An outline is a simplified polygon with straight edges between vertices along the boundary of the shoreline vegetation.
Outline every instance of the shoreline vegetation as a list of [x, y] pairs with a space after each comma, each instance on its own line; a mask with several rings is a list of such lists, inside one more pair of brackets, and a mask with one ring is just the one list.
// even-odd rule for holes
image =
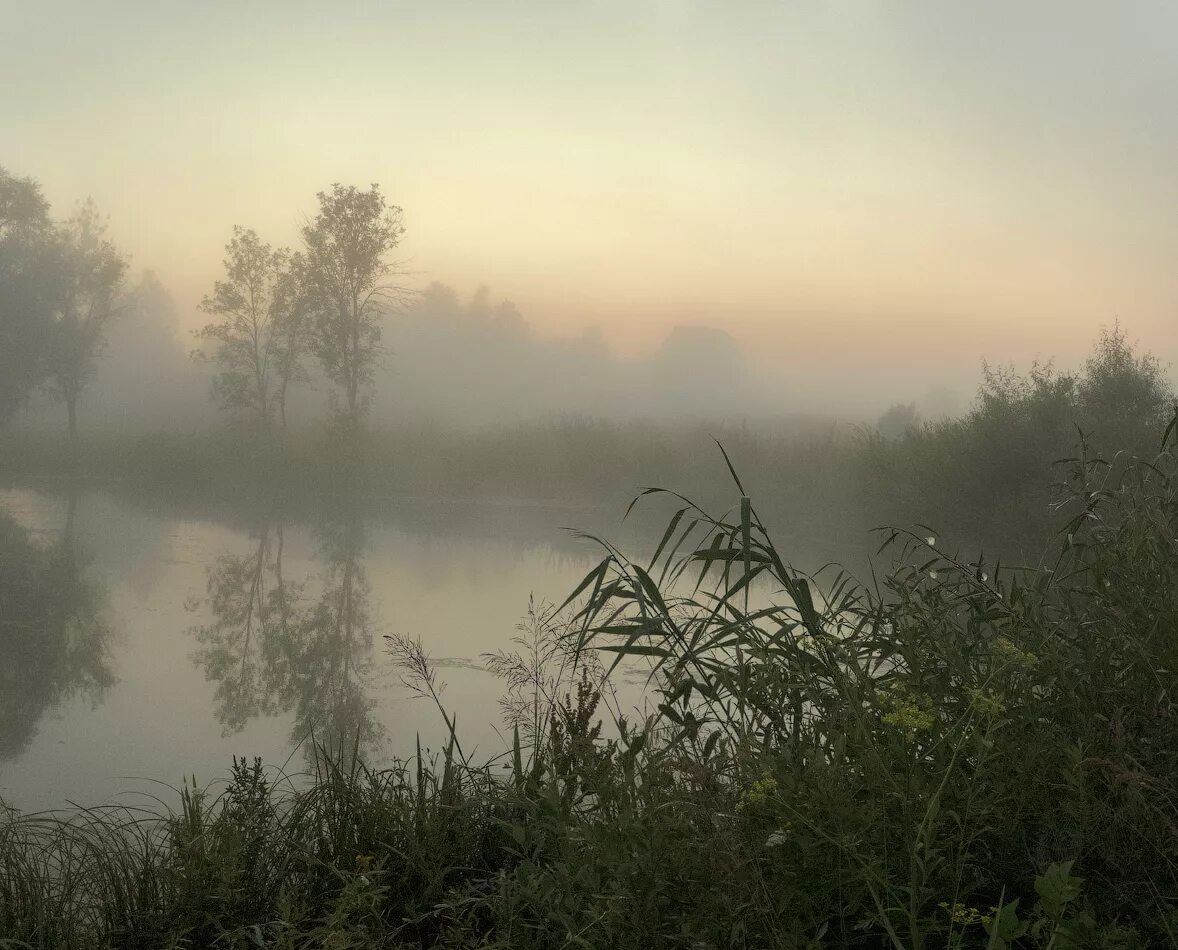
[[11, 485], [103, 486], [134, 501], [153, 498], [243, 517], [263, 506], [281, 504], [296, 514], [315, 510], [343, 497], [369, 506], [378, 501], [558, 504], [608, 514], [623, 508], [638, 485], [686, 485], [706, 505], [717, 509], [731, 500], [727, 471], [717, 460], [714, 443], [721, 443], [760, 504], [766, 522], [789, 544], [792, 556], [813, 567], [831, 560], [866, 567], [865, 539], [878, 524], [930, 524], [974, 553], [999, 550], [1009, 559], [1033, 561], [1051, 534], [1052, 464], [1070, 452], [1079, 436], [1104, 455], [1151, 453], [1175, 397], [1162, 367], [1152, 355], [1136, 353], [1121, 328], [1102, 331], [1085, 365], [1070, 372], [1035, 363], [1025, 375], [1003, 367], [983, 366], [983, 382], [972, 407], [959, 417], [923, 422], [911, 406], [894, 405], [872, 427], [797, 417], [741, 423], [623, 421], [585, 417], [467, 429], [420, 424], [373, 430], [342, 428], [329, 423], [263, 439], [249, 424], [186, 433], [80, 434], [69, 444], [58, 435], [0, 428], [0, 483]]
[[[296, 781], [257, 762], [237, 761], [224, 784], [185, 787], [145, 809], [114, 807], [27, 815], [0, 810], [0, 944], [6, 947], [520, 947], [1146, 947], [1178, 943], [1178, 756], [1173, 743], [1178, 673], [1178, 420], [1156, 365], [1108, 335], [1083, 373], [991, 374], [967, 418], [854, 442], [858, 498], [882, 499], [928, 527], [884, 529], [870, 582], [829, 567], [811, 578], [790, 566], [790, 551], [754, 502], [781, 474], [754, 468], [739, 446], [725, 456], [729, 514], [656, 488], [638, 498], [667, 516], [652, 556], [633, 561], [604, 539], [601, 559], [564, 603], [511, 649], [486, 659], [502, 679], [511, 746], [492, 762], [469, 761], [441, 690], [440, 673], [419, 641], [389, 641], [407, 685], [433, 704], [450, 731], [447, 747], [376, 770], [346, 746], [317, 749], [313, 774]], [[616, 662], [648, 667], [651, 713], [641, 718], [619, 707], [610, 685]], [[961, 545], [972, 521], [1019, 527], [1040, 556], [1008, 560], [1008, 545]]]

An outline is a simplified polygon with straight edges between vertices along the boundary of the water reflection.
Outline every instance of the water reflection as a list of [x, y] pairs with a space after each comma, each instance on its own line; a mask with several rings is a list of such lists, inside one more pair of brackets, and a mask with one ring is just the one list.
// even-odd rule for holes
[[[356, 497], [239, 499], [232, 509], [82, 488], [73, 514], [67, 514], [69, 484], [60, 482], [37, 489], [0, 489], [0, 701], [0, 796], [25, 808], [56, 807], [68, 800], [95, 803], [119, 795], [143, 777], [175, 784], [184, 776], [217, 777], [234, 755], [259, 755], [279, 766], [309, 733], [349, 751], [357, 736], [370, 761], [413, 750], [418, 733], [427, 747], [443, 741], [446, 727], [433, 710], [410, 700], [384, 647], [383, 633], [421, 638], [434, 658], [474, 658], [508, 645], [530, 596], [559, 601], [581, 579], [597, 549], [568, 541], [558, 525], [579, 522], [576, 514], [537, 506], [434, 504]], [[498, 750], [504, 742], [496, 705], [502, 691], [497, 680], [465, 664], [446, 669], [448, 709], [457, 716], [466, 746]]]
[[236, 734], [257, 716], [287, 714], [293, 717], [292, 741], [311, 753], [311, 740], [347, 755], [354, 749], [370, 754], [380, 743], [382, 734], [367, 687], [371, 680], [374, 633], [370, 584], [363, 560], [368, 539], [359, 512], [351, 509], [320, 522], [314, 531], [316, 569], [293, 579], [284, 566], [284, 525], [281, 513], [273, 513], [250, 532], [255, 546], [246, 554], [226, 553], [217, 556], [207, 573], [206, 598], [191, 607], [207, 610], [209, 621], [191, 628], [198, 645], [193, 659], [208, 681], [215, 683], [215, 714], [225, 736]]
[[110, 658], [111, 629], [105, 618], [105, 591], [88, 572], [89, 555], [76, 537], [77, 496], [69, 495], [65, 524], [59, 536], [48, 546], [39, 543], [7, 513], [0, 510], [0, 762], [18, 756], [29, 747], [45, 714], [78, 695], [97, 706], [114, 682]]

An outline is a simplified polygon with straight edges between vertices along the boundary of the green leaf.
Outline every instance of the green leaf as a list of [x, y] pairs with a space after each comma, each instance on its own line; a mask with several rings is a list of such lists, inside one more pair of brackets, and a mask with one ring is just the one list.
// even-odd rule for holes
[[1027, 922], [1020, 920], [1017, 913], [1018, 898], [1010, 902], [1003, 904], [995, 913], [990, 923], [985, 926], [989, 935], [988, 947], [992, 950], [1007, 950], [1012, 944], [1026, 933], [1028, 928]]
[[1074, 861], [1054, 863], [1042, 874], [1037, 877], [1034, 886], [1039, 897], [1043, 911], [1056, 923], [1062, 919], [1066, 906], [1080, 897], [1084, 879], [1069, 875]]

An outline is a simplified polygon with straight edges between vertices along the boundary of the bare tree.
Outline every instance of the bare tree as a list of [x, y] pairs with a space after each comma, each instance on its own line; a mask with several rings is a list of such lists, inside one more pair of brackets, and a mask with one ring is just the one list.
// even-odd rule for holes
[[356, 429], [366, 405], [378, 355], [381, 331], [379, 319], [384, 303], [402, 291], [389, 280], [396, 270], [387, 255], [397, 247], [404, 232], [401, 208], [387, 204], [376, 183], [367, 191], [336, 183], [330, 192], [319, 192], [319, 213], [303, 230], [304, 246], [303, 270], [308, 297], [313, 350], [333, 388], [333, 408], [351, 429]]
[[215, 344], [210, 358], [220, 367], [213, 384], [214, 395], [228, 413], [248, 415], [267, 437], [272, 431], [275, 412], [279, 413], [284, 431], [286, 386], [297, 373], [301, 346], [302, 304], [290, 253], [285, 249], [274, 250], [251, 229], [235, 227], [224, 258], [225, 278], [215, 283], [213, 293], [202, 300], [201, 310], [219, 319], [195, 332], [198, 339]]
[[49, 372], [54, 392], [67, 406], [70, 442], [75, 444], [77, 437], [77, 403], [93, 372], [95, 362], [105, 343], [106, 327], [118, 311], [120, 290], [128, 261], [106, 237], [106, 225], [92, 200], [88, 199], [59, 230], [55, 244], [55, 287], [51, 344], [49, 348]]

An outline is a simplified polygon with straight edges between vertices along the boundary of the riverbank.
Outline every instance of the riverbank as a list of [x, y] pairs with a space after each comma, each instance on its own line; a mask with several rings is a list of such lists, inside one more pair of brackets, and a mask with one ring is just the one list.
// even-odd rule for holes
[[[17, 946], [467, 947], [1158, 946], [1177, 935], [1178, 762], [1171, 739], [1178, 671], [1178, 466], [1173, 426], [1160, 456], [1113, 466], [1091, 456], [1070, 466], [1055, 515], [1060, 539], [1036, 569], [954, 557], [933, 535], [897, 531], [888, 536], [895, 567], [869, 588], [826, 576], [819, 599], [810, 580], [789, 569], [751, 503], [717, 519], [690, 507], [670, 520], [661, 552], [637, 564], [613, 553], [593, 568], [536, 650], [503, 657], [500, 670], [517, 739], [504, 756], [483, 764], [466, 759], [459, 728], [436, 755], [418, 752], [390, 770], [368, 770], [339, 742], [319, 755], [308, 785], [292, 782], [258, 764], [238, 763], [227, 785], [178, 792], [169, 811], [94, 810], [70, 815], [5, 815], [0, 830], [0, 935]], [[638, 722], [614, 705], [607, 669], [616, 655], [650, 664], [658, 712]], [[449, 721], [438, 670], [413, 641], [390, 641], [404, 676]], [[757, 577], [783, 592], [769, 608], [746, 608], [742, 594]], [[672, 580], [703, 568], [704, 588], [694, 593]]]

